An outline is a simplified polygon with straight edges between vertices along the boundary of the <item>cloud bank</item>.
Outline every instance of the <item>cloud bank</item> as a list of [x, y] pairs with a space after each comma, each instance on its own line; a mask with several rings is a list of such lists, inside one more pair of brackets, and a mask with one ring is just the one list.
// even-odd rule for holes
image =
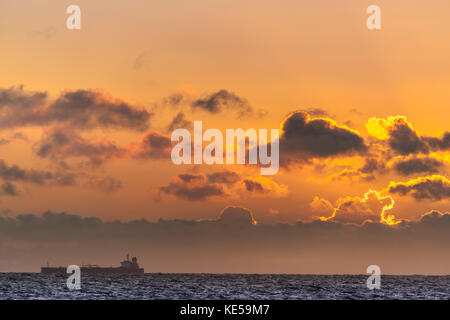
[[256, 223], [252, 213], [249, 209], [237, 207], [227, 207], [213, 220], [190, 221], [184, 220], [160, 220], [156, 222], [141, 220], [126, 222], [113, 221], [106, 222], [96, 218], [83, 217], [71, 214], [46, 212], [42, 215], [24, 214], [13, 217], [0, 216], [0, 257], [9, 256], [7, 260], [0, 258], [0, 270], [5, 271], [36, 271], [49, 260], [51, 265], [78, 264], [85, 261], [106, 265], [117, 265], [122, 255], [128, 252], [137, 255], [147, 272], [208, 272], [293, 273], [364, 273], [369, 264], [380, 265], [384, 273], [404, 274], [413, 273], [446, 274], [450, 267], [450, 257], [446, 253], [450, 248], [450, 214], [436, 211], [425, 213], [416, 221], [404, 222], [393, 227], [375, 222], [368, 222], [358, 225], [327, 221], [299, 222], [291, 225], [283, 224], [268, 225]]

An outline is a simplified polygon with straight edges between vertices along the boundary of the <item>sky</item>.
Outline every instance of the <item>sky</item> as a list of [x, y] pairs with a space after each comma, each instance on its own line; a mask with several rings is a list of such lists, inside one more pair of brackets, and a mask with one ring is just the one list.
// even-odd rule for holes
[[[398, 274], [448, 274], [450, 269], [449, 152], [450, 55], [448, 1], [337, 1], [180, 1], [102, 0], [94, 1], [26, 1], [0, 0], [0, 263], [0, 271], [36, 271], [47, 262], [59, 265], [87, 262], [114, 266], [128, 252], [139, 257], [148, 272], [343, 273], [364, 273], [369, 264], [379, 264], [383, 272]], [[194, 121], [202, 121], [203, 129], [216, 128], [225, 134], [226, 129], [279, 129], [280, 168], [276, 175], [261, 175], [259, 165], [175, 164], [171, 161], [171, 133], [179, 127], [192, 131]], [[81, 8], [81, 30], [68, 30], [66, 8], [73, 3]], [[381, 30], [368, 30], [366, 8], [375, 3], [381, 8]]]

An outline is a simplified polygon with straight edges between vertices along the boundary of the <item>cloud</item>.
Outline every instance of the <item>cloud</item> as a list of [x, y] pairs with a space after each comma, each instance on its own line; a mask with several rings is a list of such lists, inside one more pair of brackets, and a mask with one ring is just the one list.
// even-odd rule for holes
[[360, 170], [356, 169], [345, 169], [340, 172], [336, 174], [331, 175], [328, 180], [335, 181], [351, 181], [355, 180], [370, 181], [375, 179], [375, 175], [365, 173]]
[[29, 92], [24, 90], [22, 85], [17, 87], [11, 87], [7, 89], [3, 88], [0, 88], [0, 114], [2, 115], [0, 118], [0, 128], [7, 128], [19, 126], [23, 126], [28, 124], [37, 123], [41, 117], [40, 113], [44, 107], [47, 101], [47, 92]]
[[419, 173], [438, 173], [440, 169], [444, 166], [443, 162], [431, 157], [424, 158], [420, 158], [400, 159], [396, 160], [393, 165], [394, 169], [400, 174], [404, 176]]
[[29, 183], [39, 185], [72, 186], [76, 184], [76, 179], [74, 174], [62, 172], [54, 172], [31, 169], [24, 169], [16, 165], [8, 165], [4, 160], [0, 159], [0, 179], [5, 182], [0, 186], [0, 195], [18, 196], [20, 194], [15, 185], [10, 182], [16, 182]]
[[229, 197], [257, 197], [261, 196], [270, 197], [280, 197], [286, 195], [288, 191], [287, 185], [280, 185], [271, 179], [264, 177], [242, 177], [237, 173], [230, 171], [220, 171], [207, 174], [199, 173], [181, 173], [175, 176], [169, 184], [159, 188], [159, 195], [171, 195], [185, 200], [196, 201], [208, 200], [209, 198], [220, 197], [224, 198]]
[[423, 137], [424, 141], [429, 145], [431, 149], [436, 150], [449, 150], [450, 148], [450, 132], [447, 132], [443, 134], [442, 138], [430, 137]]
[[15, 186], [11, 183], [10, 182], [6, 182], [1, 185], [0, 186], [0, 195], [4, 195], [15, 196], [19, 195], [19, 193]]
[[147, 129], [148, 127], [151, 114], [144, 109], [138, 108], [118, 99], [113, 99], [102, 93], [88, 90], [78, 90], [63, 93], [60, 97], [49, 106], [47, 110], [47, 118], [50, 120], [67, 122], [77, 127], [82, 127], [86, 128], [99, 126], [104, 127], [110, 127], [143, 130]]
[[103, 177], [84, 173], [84, 172], [56, 171], [58, 172], [43, 171], [31, 169], [23, 169], [16, 165], [8, 165], [5, 161], [0, 159], [0, 179], [6, 182], [3, 186], [3, 194], [18, 195], [16, 188], [9, 182], [14, 181], [39, 185], [75, 186], [79, 184], [98, 189], [104, 192], [112, 192], [118, 190], [122, 185], [121, 181], [111, 177]]
[[249, 104], [247, 100], [238, 96], [232, 92], [223, 89], [216, 92], [207, 95], [201, 98], [194, 100], [191, 104], [192, 109], [200, 109], [208, 112], [212, 114], [216, 114], [226, 110], [233, 110], [237, 111], [240, 116], [247, 115], [253, 113], [253, 108]]
[[76, 128], [83, 128], [87, 129], [99, 127], [122, 129], [129, 129], [142, 131], [148, 128], [151, 114], [143, 108], [139, 108], [121, 100], [112, 98], [103, 93], [90, 90], [85, 90], [67, 91], [63, 93], [55, 100], [51, 101], [45, 92], [29, 92], [24, 90], [22, 86], [5, 89], [0, 89], [0, 111], [4, 116], [0, 118], [0, 128], [8, 128], [28, 126], [44, 126], [57, 123], [67, 125]]
[[162, 134], [155, 131], [146, 132], [138, 143], [130, 147], [130, 151], [133, 157], [138, 158], [143, 158], [145, 159], [152, 158], [156, 159], [161, 158], [165, 158], [170, 159], [171, 149], [172, 142], [170, 138]]
[[384, 171], [385, 169], [385, 163], [382, 161], [378, 159], [372, 158], [366, 158], [365, 161], [364, 165], [360, 168], [360, 171], [367, 174], [376, 172], [377, 171]]
[[33, 169], [29, 170], [23, 169], [16, 165], [9, 166], [5, 161], [0, 159], [0, 178], [6, 181], [22, 181], [29, 182], [37, 184], [43, 184], [47, 181], [55, 179], [55, 175], [50, 172], [46, 171], [33, 170]]
[[183, 104], [187, 103], [190, 101], [190, 97], [186, 94], [182, 92], [176, 92], [162, 99], [162, 105], [165, 106], [178, 107]]
[[[389, 224], [401, 223], [395, 217], [386, 213], [387, 211], [392, 209], [395, 203], [393, 198], [389, 196], [383, 196], [378, 192], [374, 190], [369, 190], [362, 198], [358, 197], [350, 197], [350, 196], [338, 199], [335, 207], [331, 216], [327, 217], [321, 217], [321, 221], [326, 221], [331, 220], [343, 223], [348, 223], [361, 224], [367, 221], [384, 223]], [[314, 207], [329, 205], [329, 202], [325, 202], [319, 198], [313, 200], [312, 205]]]
[[257, 224], [256, 220], [254, 220], [253, 216], [250, 210], [245, 208], [233, 206], [227, 206], [222, 212], [219, 219], [216, 221], [222, 224], [235, 227], [247, 227], [252, 226]]
[[34, 148], [37, 155], [43, 158], [50, 158], [55, 160], [59, 160], [71, 157], [85, 157], [89, 158], [91, 164], [97, 166], [102, 164], [106, 161], [123, 157], [127, 151], [119, 146], [109, 139], [104, 139], [101, 141], [91, 141], [84, 138], [71, 130], [56, 128], [43, 133], [44, 134], [41, 140]]
[[[449, 251], [450, 247], [450, 214], [434, 211], [428, 212], [415, 221], [405, 222], [392, 226], [375, 222], [368, 222], [356, 225], [330, 221], [299, 222], [295, 224], [254, 224], [255, 218], [250, 209], [238, 207], [229, 207], [222, 210], [216, 219], [195, 221], [189, 220], [162, 220], [152, 222], [144, 219], [129, 221], [106, 221], [93, 217], [83, 217], [75, 214], [47, 212], [41, 215], [27, 214], [0, 216], [1, 253], [0, 268], [5, 271], [37, 271], [47, 259], [53, 265], [79, 264], [83, 261], [92, 261], [101, 265], [117, 264], [121, 255], [131, 248], [138, 257], [141, 265], [149, 272], [284, 273], [362, 273], [368, 264], [375, 263], [382, 266], [386, 273], [399, 274], [447, 274], [450, 267]], [[420, 255], [424, 263], [410, 263]]]
[[445, 177], [438, 175], [430, 175], [432, 176], [421, 177], [404, 182], [391, 182], [387, 188], [388, 192], [395, 194], [406, 195], [410, 195], [417, 200], [433, 200], [437, 201], [444, 200], [450, 198], [450, 181]]
[[446, 149], [449, 147], [450, 137], [450, 133], [446, 133], [441, 139], [433, 137], [424, 137], [419, 134], [405, 116], [390, 116], [386, 119], [374, 118], [370, 118], [366, 124], [366, 128], [370, 134], [378, 139], [387, 141], [390, 148], [396, 153], [404, 156], [421, 153], [427, 154], [434, 149]]
[[444, 213], [436, 210], [432, 210], [428, 212], [424, 214], [423, 214], [418, 222], [411, 222], [415, 224], [420, 224], [424, 226], [429, 226], [433, 228], [436, 228], [440, 226], [442, 227], [446, 227], [450, 226], [450, 213], [448, 212]]
[[170, 124], [168, 126], [168, 131], [171, 132], [178, 128], [191, 129], [192, 127], [192, 122], [186, 119], [185, 115], [183, 112], [179, 112], [172, 120]]
[[159, 190], [160, 194], [171, 195], [176, 197], [182, 199], [190, 201], [199, 201], [204, 200], [215, 197], [222, 196], [226, 195], [224, 188], [221, 184], [207, 182], [205, 175], [201, 174], [197, 174], [183, 173], [185, 174], [180, 174], [174, 177], [171, 183], [168, 185], [160, 187]]
[[172, 143], [170, 138], [156, 131], [151, 130], [147, 132], [137, 141], [125, 146], [118, 146], [115, 142], [108, 138], [97, 140], [84, 138], [75, 131], [69, 129], [53, 128], [50, 130], [45, 131], [40, 142], [34, 145], [34, 152], [39, 156], [43, 158], [49, 158], [61, 163], [67, 158], [88, 158], [91, 165], [98, 166], [103, 164], [108, 161], [129, 157], [137, 159], [170, 159], [171, 149]]
[[255, 195], [263, 195], [278, 196], [282, 196], [287, 194], [287, 186], [283, 185], [280, 185], [274, 181], [265, 177], [259, 176], [257, 177], [250, 177], [243, 179], [243, 183], [246, 191]]
[[280, 149], [281, 158], [288, 162], [304, 162], [312, 158], [323, 158], [335, 156], [358, 154], [364, 153], [367, 149], [363, 139], [358, 132], [343, 126], [339, 126], [332, 119], [318, 118], [312, 118], [305, 112], [299, 111], [290, 114], [281, 124]]
[[0, 88], [0, 110], [4, 111], [6, 108], [11, 107], [19, 108], [22, 110], [33, 110], [33, 108], [39, 107], [44, 105], [47, 99], [47, 92], [33, 92], [25, 91], [22, 85], [20, 86], [13, 86], [9, 88]]
[[241, 176], [235, 172], [231, 171], [220, 171], [218, 172], [214, 172], [210, 174], [207, 175], [207, 178], [208, 182], [213, 183], [217, 183], [229, 185], [233, 185], [238, 182], [241, 178]]

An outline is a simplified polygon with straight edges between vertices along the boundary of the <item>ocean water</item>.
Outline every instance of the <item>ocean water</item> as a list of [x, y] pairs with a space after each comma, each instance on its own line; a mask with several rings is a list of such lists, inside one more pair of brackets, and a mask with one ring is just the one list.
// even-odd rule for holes
[[381, 289], [372, 291], [367, 288], [366, 281], [368, 276], [362, 275], [270, 275], [228, 274], [156, 274], [134, 275], [81, 275], [81, 290], [69, 290], [66, 286], [67, 277], [63, 275], [45, 275], [33, 273], [0, 273], [0, 299], [284, 299], [296, 300], [304, 299], [450, 299], [450, 276], [381, 276]]

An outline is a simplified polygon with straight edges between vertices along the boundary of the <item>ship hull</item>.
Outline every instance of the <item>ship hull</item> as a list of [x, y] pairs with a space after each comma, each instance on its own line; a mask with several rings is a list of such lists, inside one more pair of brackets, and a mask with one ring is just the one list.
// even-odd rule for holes
[[[144, 268], [130, 269], [118, 267], [80, 267], [81, 274], [144, 274]], [[67, 274], [67, 268], [61, 267], [41, 267], [41, 274]]]

